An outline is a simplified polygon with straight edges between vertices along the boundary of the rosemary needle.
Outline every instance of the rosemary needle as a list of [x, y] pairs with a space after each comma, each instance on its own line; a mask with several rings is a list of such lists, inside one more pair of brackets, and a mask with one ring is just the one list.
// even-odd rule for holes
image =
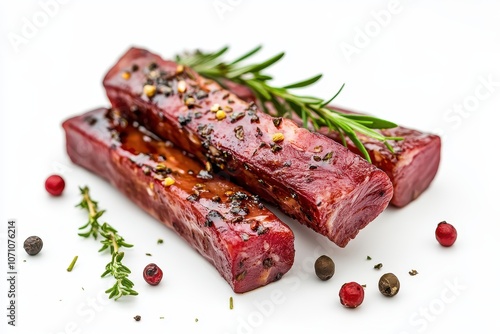
[[[263, 111], [274, 116], [283, 117], [289, 117], [295, 113], [301, 120], [304, 127], [311, 125], [317, 130], [321, 127], [327, 127], [332, 131], [337, 131], [340, 135], [345, 146], [346, 144], [346, 136], [352, 141], [366, 159], [371, 162], [369, 154], [357, 134], [361, 134], [383, 142], [392, 153], [393, 149], [388, 140], [402, 140], [402, 137], [387, 137], [374, 129], [384, 129], [396, 127], [395, 123], [367, 115], [346, 114], [332, 108], [327, 105], [338, 96], [344, 87], [344, 85], [327, 101], [317, 97], [296, 95], [289, 90], [307, 87], [317, 82], [322, 76], [321, 74], [295, 83], [280, 87], [276, 87], [268, 83], [273, 78], [261, 72], [277, 62], [283, 57], [285, 53], [280, 53], [262, 62], [248, 65], [241, 65], [242, 61], [246, 60], [261, 50], [261, 45], [230, 62], [223, 62], [222, 57], [228, 50], [228, 46], [212, 53], [207, 53], [198, 50], [194, 52], [181, 54], [176, 56], [176, 62], [190, 67], [201, 75], [214, 80], [223, 86], [225, 81], [229, 80], [249, 88], [257, 98]], [[275, 110], [270, 110], [270, 105]]]

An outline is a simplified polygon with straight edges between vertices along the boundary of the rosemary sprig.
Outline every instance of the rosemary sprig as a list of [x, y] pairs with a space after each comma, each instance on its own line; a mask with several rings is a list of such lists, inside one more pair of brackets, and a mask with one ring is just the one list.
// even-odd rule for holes
[[[264, 112], [279, 117], [289, 117], [294, 113], [300, 117], [305, 128], [312, 124], [317, 131], [320, 127], [327, 127], [332, 131], [337, 131], [340, 135], [345, 146], [347, 135], [367, 160], [371, 162], [370, 157], [364, 145], [357, 134], [361, 134], [383, 142], [392, 153], [393, 149], [388, 140], [402, 140], [402, 137], [388, 137], [373, 129], [384, 129], [396, 127], [395, 123], [371, 116], [363, 115], [346, 114], [329, 107], [328, 104], [336, 98], [344, 87], [344, 83], [340, 88], [328, 101], [312, 96], [304, 96], [291, 93], [290, 90], [309, 86], [317, 82], [322, 76], [321, 74], [286, 86], [278, 87], [268, 84], [272, 77], [261, 72], [277, 62], [283, 57], [285, 53], [280, 53], [260, 63], [241, 66], [241, 62], [249, 58], [262, 49], [260, 45], [231, 62], [223, 62], [222, 57], [228, 50], [227, 46], [216, 52], [208, 53], [198, 51], [176, 55], [176, 61], [191, 68], [206, 77], [216, 81], [223, 86], [226, 79], [247, 87], [252, 90]], [[269, 105], [273, 107], [274, 111], [270, 110]]]
[[77, 206], [88, 211], [89, 221], [78, 229], [82, 230], [87, 229], [87, 230], [78, 234], [83, 237], [88, 237], [93, 236], [96, 240], [99, 234], [104, 238], [100, 241], [102, 245], [99, 252], [109, 249], [112, 256], [111, 261], [106, 265], [105, 270], [101, 277], [112, 276], [116, 280], [114, 285], [105, 291], [109, 295], [109, 299], [113, 298], [116, 300], [123, 296], [130, 295], [139, 295], [133, 288], [134, 284], [128, 277], [131, 272], [129, 268], [125, 266], [122, 262], [124, 256], [124, 252], [120, 251], [120, 247], [130, 248], [132, 245], [125, 242], [122, 236], [119, 235], [117, 230], [107, 223], [100, 224], [98, 220], [106, 211], [98, 209], [98, 203], [90, 198], [89, 188], [86, 186], [80, 189], [82, 197], [82, 201]]

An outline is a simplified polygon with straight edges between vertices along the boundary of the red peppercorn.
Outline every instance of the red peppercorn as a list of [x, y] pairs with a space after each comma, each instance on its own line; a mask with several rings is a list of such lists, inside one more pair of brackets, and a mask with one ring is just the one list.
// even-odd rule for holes
[[61, 176], [57, 175], [51, 175], [46, 179], [45, 184], [45, 188], [47, 192], [54, 196], [60, 196], [62, 193], [65, 187], [65, 182], [63, 178]]
[[146, 282], [149, 284], [154, 286], [159, 284], [162, 279], [163, 275], [163, 273], [161, 269], [155, 264], [154, 263], [150, 263], [144, 268], [143, 272], [143, 276]]
[[437, 240], [442, 246], [449, 247], [453, 245], [457, 238], [457, 232], [454, 226], [450, 224], [445, 221], [443, 221], [438, 224], [436, 229], [435, 234]]
[[355, 282], [350, 282], [342, 285], [339, 294], [341, 304], [349, 308], [355, 308], [359, 306], [363, 302], [364, 298], [364, 291], [363, 287], [359, 284]]

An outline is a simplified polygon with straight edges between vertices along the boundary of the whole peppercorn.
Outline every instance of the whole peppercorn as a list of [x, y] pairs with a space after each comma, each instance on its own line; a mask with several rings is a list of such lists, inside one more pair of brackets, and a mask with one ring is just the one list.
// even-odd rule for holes
[[29, 255], [35, 255], [39, 253], [43, 247], [43, 244], [42, 239], [37, 236], [29, 236], [24, 242], [24, 248]]
[[53, 195], [54, 196], [60, 196], [62, 193], [65, 187], [65, 182], [63, 178], [61, 176], [57, 175], [51, 175], [46, 179], [45, 184], [45, 188], [49, 194]]
[[150, 263], [144, 268], [143, 272], [143, 276], [146, 282], [149, 284], [154, 286], [159, 284], [162, 279], [163, 275], [163, 273], [161, 269], [155, 264], [154, 263]]
[[453, 245], [455, 242], [457, 238], [457, 232], [454, 226], [446, 222], [447, 221], [443, 221], [438, 224], [436, 229], [435, 234], [437, 240], [441, 245], [445, 247], [449, 247]]
[[387, 273], [383, 275], [382, 275], [380, 279], [378, 284], [379, 290], [384, 296], [391, 297], [395, 296], [399, 291], [400, 287], [400, 283], [398, 278], [392, 273]]
[[332, 259], [325, 255], [321, 255], [315, 262], [314, 266], [316, 275], [322, 280], [324, 281], [328, 280], [334, 275], [335, 271], [335, 265]]
[[359, 284], [355, 282], [350, 282], [342, 285], [342, 286], [339, 292], [340, 301], [343, 306], [350, 308], [355, 308], [359, 306], [363, 302], [364, 298], [364, 291], [363, 287]]

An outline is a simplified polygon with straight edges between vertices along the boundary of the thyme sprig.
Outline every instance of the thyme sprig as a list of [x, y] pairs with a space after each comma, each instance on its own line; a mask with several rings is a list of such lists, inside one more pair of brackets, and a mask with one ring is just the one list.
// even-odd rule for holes
[[125, 253], [120, 251], [120, 247], [129, 248], [134, 246], [125, 242], [124, 238], [118, 234], [117, 230], [107, 223], [100, 224], [98, 219], [104, 214], [105, 210], [99, 210], [97, 201], [93, 200], [90, 196], [89, 188], [86, 186], [80, 189], [83, 200], [76, 206], [88, 211], [88, 222], [78, 229], [83, 230], [88, 229], [78, 234], [87, 238], [91, 236], [96, 240], [99, 234], [103, 239], [100, 241], [102, 245], [99, 252], [109, 249], [112, 256], [111, 261], [106, 265], [105, 270], [101, 277], [112, 276], [115, 280], [114, 285], [105, 291], [109, 296], [110, 300], [112, 297], [116, 300], [123, 296], [130, 295], [139, 295], [133, 288], [134, 284], [128, 277], [131, 272], [129, 268], [122, 263]]
[[[394, 128], [398, 124], [385, 120], [367, 115], [345, 114], [328, 106], [341, 92], [345, 84], [327, 101], [317, 97], [293, 94], [290, 90], [307, 87], [317, 82], [322, 76], [321, 74], [286, 86], [276, 87], [268, 82], [274, 78], [262, 72], [277, 62], [284, 56], [283, 52], [276, 55], [262, 62], [248, 65], [241, 65], [241, 62], [256, 54], [262, 47], [258, 46], [231, 62], [223, 62], [222, 57], [228, 50], [228, 46], [212, 53], [198, 50], [194, 52], [181, 54], [176, 56], [176, 62], [188, 66], [203, 76], [216, 81], [223, 86], [226, 79], [247, 87], [252, 90], [264, 112], [279, 117], [290, 117], [294, 113], [299, 116], [304, 127], [308, 127], [311, 123], [316, 131], [321, 127], [327, 127], [332, 131], [336, 131], [340, 134], [343, 144], [346, 145], [346, 136], [351, 140], [367, 160], [371, 162], [370, 157], [358, 134], [364, 135], [383, 142], [392, 153], [393, 149], [388, 140], [402, 140], [402, 137], [392, 137], [386, 136], [373, 129], [381, 129]], [[274, 111], [269, 108], [271, 104]]]

